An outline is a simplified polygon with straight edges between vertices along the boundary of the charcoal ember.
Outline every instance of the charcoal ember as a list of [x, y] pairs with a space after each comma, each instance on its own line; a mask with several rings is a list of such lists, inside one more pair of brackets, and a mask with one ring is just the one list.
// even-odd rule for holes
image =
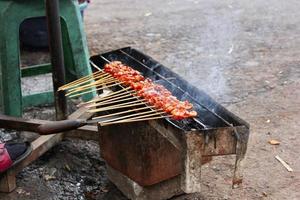
[[6, 142], [16, 140], [19, 138], [18, 135], [19, 134], [15, 131], [9, 131], [2, 129], [0, 129], [0, 142], [3, 142], [1, 143]]

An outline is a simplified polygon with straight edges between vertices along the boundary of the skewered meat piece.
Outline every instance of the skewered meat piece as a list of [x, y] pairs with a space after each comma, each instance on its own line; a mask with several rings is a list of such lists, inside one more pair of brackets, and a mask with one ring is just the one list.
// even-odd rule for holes
[[128, 66], [124, 65], [121, 62], [117, 61], [116, 61], [109, 64], [106, 64], [104, 68], [104, 71], [108, 73], [118, 80], [128, 84], [132, 82], [138, 82], [144, 80], [144, 77], [136, 70], [135, 70]]
[[167, 113], [171, 114], [174, 119], [179, 120], [186, 118], [193, 117], [197, 117], [197, 111], [191, 110], [193, 107], [193, 105], [187, 101], [180, 101], [174, 96], [163, 86], [159, 84], [154, 83], [151, 79], [146, 79], [137, 71], [128, 66], [124, 65], [118, 61], [113, 62], [104, 66], [104, 71], [108, 73], [120, 81], [129, 86], [136, 91], [137, 91], [137, 95], [147, 100], [148, 103], [155, 106], [156, 108], [164, 110]]

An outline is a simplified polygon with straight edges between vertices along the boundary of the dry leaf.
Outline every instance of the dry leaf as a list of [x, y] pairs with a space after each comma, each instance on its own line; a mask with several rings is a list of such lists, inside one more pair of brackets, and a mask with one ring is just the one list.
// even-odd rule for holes
[[268, 141], [270, 142], [269, 143], [272, 145], [279, 145], [281, 143], [277, 140], [273, 139]]

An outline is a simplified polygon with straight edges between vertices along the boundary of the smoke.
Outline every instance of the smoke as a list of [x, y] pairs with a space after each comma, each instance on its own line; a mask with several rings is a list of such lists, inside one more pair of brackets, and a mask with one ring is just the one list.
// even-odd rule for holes
[[239, 12], [233, 12], [228, 18], [228, 13], [226, 18], [222, 15], [222, 11], [218, 13], [215, 9], [205, 14], [201, 27], [197, 27], [199, 30], [198, 34], [193, 36], [197, 42], [194, 46], [194, 55], [195, 59], [188, 61], [185, 67], [187, 70], [185, 74], [185, 77], [190, 83], [209, 94], [218, 100], [225, 101], [230, 101], [230, 87], [228, 84], [228, 69], [232, 66], [235, 61], [234, 56], [238, 45], [235, 45], [239, 26], [237, 23]]

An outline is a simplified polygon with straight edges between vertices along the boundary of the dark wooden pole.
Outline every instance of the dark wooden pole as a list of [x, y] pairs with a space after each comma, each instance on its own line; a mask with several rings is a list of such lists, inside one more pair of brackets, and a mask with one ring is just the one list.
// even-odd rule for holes
[[59, 8], [59, 0], [45, 0], [46, 4], [46, 12], [48, 28], [49, 41], [49, 45], [51, 58], [52, 70], [54, 93], [55, 104], [56, 114], [56, 119], [59, 120], [65, 119], [67, 114], [67, 105], [66, 98], [63, 92], [57, 92], [59, 87], [65, 84], [65, 75], [64, 58], [62, 40], [62, 36], [60, 19]]

